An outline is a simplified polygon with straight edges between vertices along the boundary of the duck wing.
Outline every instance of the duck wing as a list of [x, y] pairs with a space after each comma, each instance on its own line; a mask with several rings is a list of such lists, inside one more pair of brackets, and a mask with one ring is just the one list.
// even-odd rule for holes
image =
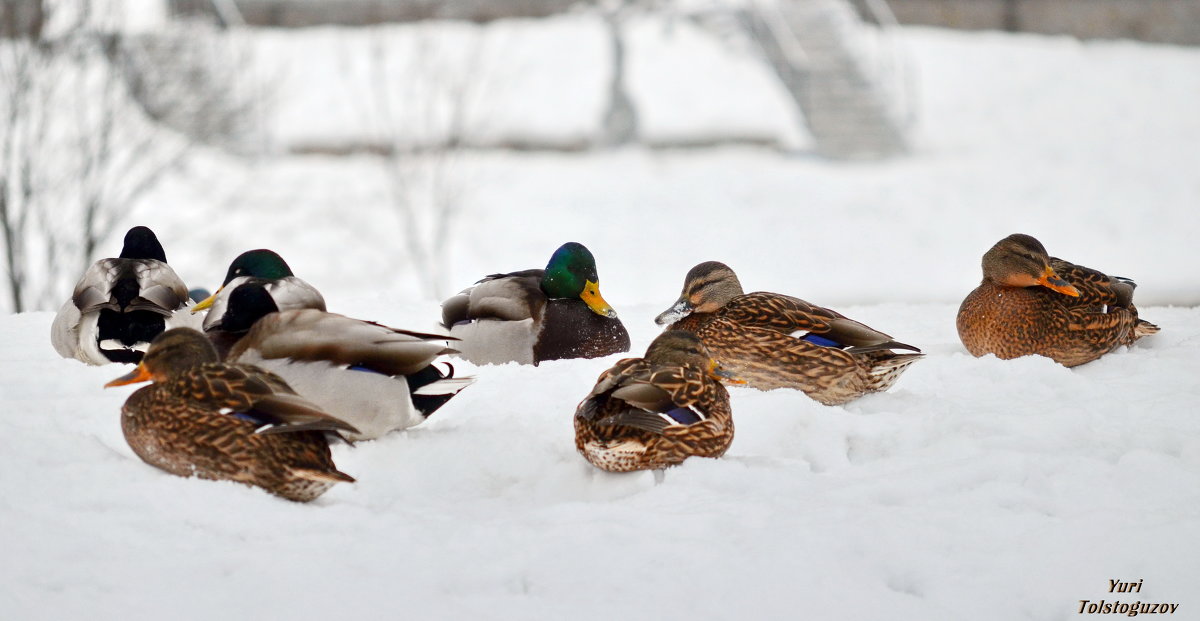
[[450, 298], [443, 303], [443, 326], [450, 327], [458, 323], [479, 319], [491, 319], [517, 321], [540, 316], [547, 299], [540, 286], [544, 270], [532, 269], [512, 273], [489, 275], [471, 287]]
[[643, 359], [625, 359], [602, 375], [591, 395], [580, 406], [575, 415], [602, 425], [622, 425], [662, 435], [670, 427], [693, 425], [707, 419], [701, 410], [695, 406], [701, 399], [704, 392], [704, 376], [698, 370], [682, 367], [652, 368]]
[[1080, 293], [1079, 298], [1067, 298], [1063, 300], [1074, 306], [1084, 306], [1088, 307], [1109, 306], [1131, 307], [1135, 284], [1132, 280], [1120, 277], [1112, 277], [1102, 272], [1066, 261], [1055, 257], [1051, 257], [1050, 264], [1055, 273], [1072, 284]]
[[916, 347], [895, 341], [891, 336], [842, 315], [833, 310], [815, 305], [794, 297], [766, 292], [757, 292], [739, 296], [727, 304], [720, 312], [721, 316], [743, 326], [771, 330], [797, 339], [812, 334], [819, 335], [852, 353], [861, 353], [889, 349], [904, 349], [920, 352]]
[[354, 426], [328, 414], [312, 403], [295, 394], [279, 376], [259, 368], [248, 365], [209, 363], [192, 368], [173, 380], [172, 391], [209, 409], [233, 415], [241, 415], [263, 425], [270, 425], [270, 429], [260, 429], [257, 433], [283, 433], [312, 430], [359, 433]]
[[255, 350], [263, 359], [285, 359], [310, 362], [323, 361], [338, 366], [356, 366], [392, 376], [415, 374], [433, 363], [438, 356], [456, 352], [446, 346], [446, 341], [455, 339], [450, 336], [409, 331], [313, 309], [301, 309], [268, 314], [257, 321], [243, 339], [230, 351], [229, 359], [236, 360], [247, 350]]
[[[152, 259], [131, 259], [107, 258], [96, 262], [87, 270], [74, 289], [71, 299], [82, 314], [105, 309], [117, 311], [126, 310], [144, 310], [167, 316], [188, 303], [187, 288], [171, 267], [163, 262]], [[122, 295], [118, 295], [113, 287], [122, 282]], [[128, 294], [123, 293], [128, 288]]]

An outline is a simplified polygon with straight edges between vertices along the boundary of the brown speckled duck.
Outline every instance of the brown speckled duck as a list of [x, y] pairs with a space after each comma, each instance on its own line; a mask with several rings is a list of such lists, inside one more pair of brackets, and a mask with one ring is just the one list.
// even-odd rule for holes
[[892, 349], [920, 350], [829, 309], [816, 306], [794, 297], [768, 292], [743, 293], [742, 286], [732, 269], [720, 262], [710, 261], [695, 266], [687, 274], [681, 296], [671, 307], [656, 318], [656, 323], [696, 334], [723, 366], [749, 386], [763, 390], [795, 388], [826, 405], [844, 404], [865, 394], [887, 390], [905, 369], [923, 355], [895, 353]]
[[302, 502], [314, 500], [336, 483], [355, 480], [335, 468], [325, 432], [356, 432], [353, 426], [330, 416], [294, 393], [281, 378], [253, 366], [221, 363], [213, 346], [203, 334], [190, 328], [176, 328], [163, 333], [154, 339], [140, 364], [132, 372], [108, 383], [106, 387], [146, 381], [155, 382], [132, 393], [122, 408], [122, 430], [131, 448], [144, 462], [178, 476], [234, 481], [262, 488], [285, 499]]
[[1158, 332], [1158, 327], [1139, 318], [1132, 300], [1135, 283], [1127, 278], [1115, 277], [1050, 256], [1038, 240], [1028, 235], [1014, 233], [996, 244], [982, 257], [983, 281], [961, 304], [957, 317], [957, 328], [961, 340], [971, 355], [981, 356], [991, 353], [1002, 359], [1031, 355], [1046, 356], [1068, 367], [1087, 363], [1122, 345], [1129, 345], [1141, 337]]
[[579, 404], [574, 417], [577, 450], [595, 467], [614, 472], [654, 469], [677, 465], [692, 456], [717, 458], [725, 453], [733, 439], [734, 429], [727, 390], [713, 378], [718, 375], [732, 379], [728, 373], [720, 369], [700, 340], [691, 333], [667, 330], [652, 342], [643, 358], [624, 359], [602, 374], [590, 394]]

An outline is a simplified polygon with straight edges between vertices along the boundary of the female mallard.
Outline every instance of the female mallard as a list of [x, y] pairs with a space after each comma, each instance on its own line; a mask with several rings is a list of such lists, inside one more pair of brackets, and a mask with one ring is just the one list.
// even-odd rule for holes
[[1013, 234], [996, 243], [982, 258], [983, 281], [961, 304], [957, 317], [957, 328], [961, 340], [971, 355], [980, 356], [991, 353], [1004, 360], [1034, 354], [1048, 357], [1065, 366], [1072, 367], [1092, 361], [1119, 346], [1131, 344], [1139, 338], [1160, 331], [1157, 326], [1140, 319], [1132, 300], [1135, 283], [1129, 279], [1114, 277], [1049, 256], [1043, 245], [1030, 235]]
[[724, 367], [752, 387], [760, 389], [795, 388], [827, 406], [842, 404], [868, 393], [887, 390], [908, 366], [920, 358], [921, 354], [897, 354], [892, 349], [920, 350], [915, 347], [894, 341], [890, 336], [832, 311], [789, 296], [766, 292], [744, 293], [735, 272], [721, 262], [710, 261], [698, 265], [688, 272], [680, 299], [656, 318], [656, 323], [695, 333]]
[[489, 276], [443, 303], [443, 324], [460, 342], [455, 345], [461, 356], [477, 364], [498, 364], [513, 361], [523, 364], [537, 364], [545, 360], [599, 357], [630, 350], [630, 337], [616, 313], [600, 295], [595, 261], [590, 251], [579, 243], [569, 242], [555, 252], [544, 270], [535, 269]]
[[310, 308], [325, 311], [326, 301], [317, 289], [305, 281], [295, 276], [291, 269], [280, 255], [270, 249], [257, 249], [244, 252], [232, 261], [222, 284], [216, 292], [196, 304], [192, 309], [192, 313], [209, 309], [202, 326], [223, 357], [227, 354], [229, 348], [238, 337], [227, 335], [211, 327], [224, 315], [229, 294], [241, 284], [250, 282], [262, 284], [270, 294], [279, 310]]
[[134, 392], [123, 405], [121, 423], [125, 439], [144, 462], [178, 476], [234, 481], [258, 487], [291, 501], [311, 501], [338, 482], [354, 482], [353, 478], [335, 469], [325, 432], [355, 432], [354, 427], [327, 414], [316, 405], [297, 396], [281, 378], [254, 366], [220, 363], [215, 349], [201, 333], [187, 327], [168, 330], [155, 338], [141, 363], [130, 373], [107, 383], [106, 387], [146, 381], [155, 382]]
[[189, 302], [188, 289], [166, 261], [165, 253], [155, 234], [148, 227], [138, 226], [130, 229], [125, 236], [122, 251], [118, 257], [99, 260], [88, 269], [76, 285], [72, 296], [59, 310], [52, 325], [51, 338], [55, 350], [65, 358], [74, 358], [92, 365], [139, 362], [151, 341], [169, 327], [194, 323], [188, 313], [181, 312]]
[[578, 406], [574, 419], [577, 450], [595, 467], [614, 472], [664, 468], [680, 464], [689, 456], [718, 458], [724, 454], [732, 442], [734, 430], [728, 392], [714, 377], [732, 378], [718, 367], [699, 338], [687, 332], [669, 330], [658, 336], [650, 345], [643, 358], [624, 359], [602, 374], [589, 395]]
[[283, 377], [295, 391], [327, 412], [353, 425], [358, 430], [345, 435], [352, 441], [376, 438], [390, 431], [411, 427], [423, 421], [474, 380], [454, 377], [452, 366], [443, 371], [434, 364], [439, 356], [455, 352], [444, 344], [449, 337], [401, 330], [316, 309], [279, 310], [268, 284], [249, 280], [229, 289], [222, 316], [210, 315], [209, 329], [235, 339], [225, 359], [230, 362], [258, 365]]

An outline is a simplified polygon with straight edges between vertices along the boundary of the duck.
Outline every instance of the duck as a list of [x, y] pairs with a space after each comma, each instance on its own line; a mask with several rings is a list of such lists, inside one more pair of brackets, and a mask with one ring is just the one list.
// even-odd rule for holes
[[729, 393], [719, 380], [736, 381], [735, 377], [721, 367], [696, 334], [668, 329], [652, 341], [643, 357], [623, 359], [601, 374], [592, 390], [576, 409], [574, 420], [576, 449], [589, 463], [602, 470], [613, 472], [662, 469], [680, 464], [690, 457], [719, 458], [727, 451], [735, 435]]
[[631, 338], [617, 313], [600, 295], [595, 258], [585, 245], [569, 241], [554, 252], [545, 268], [490, 275], [442, 303], [443, 325], [458, 341], [455, 346], [459, 356], [475, 364], [502, 364], [508, 362], [537, 365], [546, 360], [593, 358], [629, 351]]
[[254, 365], [280, 375], [298, 393], [332, 415], [353, 425], [357, 430], [343, 435], [351, 442], [374, 439], [394, 430], [406, 429], [421, 423], [472, 382], [472, 377], [454, 377], [454, 367], [446, 362], [440, 369], [438, 358], [456, 351], [446, 346], [451, 337], [394, 328], [314, 308], [279, 310], [271, 284], [251, 279], [235, 286], [228, 292], [222, 316], [211, 316], [207, 330], [235, 339], [224, 358], [227, 362]]
[[224, 358], [234, 343], [241, 338], [241, 334], [229, 334], [213, 326], [226, 315], [226, 305], [231, 292], [246, 283], [259, 283], [269, 292], [276, 308], [280, 310], [307, 309], [326, 310], [326, 302], [322, 294], [308, 282], [296, 276], [285, 260], [276, 251], [262, 248], [245, 251], [237, 256], [230, 264], [222, 284], [216, 291], [197, 302], [192, 308], [192, 313], [207, 311], [203, 319], [202, 328], [217, 348], [220, 355]]
[[76, 284], [71, 297], [61, 307], [51, 325], [51, 341], [54, 348], [62, 357], [98, 366], [113, 363], [138, 363], [155, 337], [170, 327], [197, 325], [185, 309], [190, 305], [187, 287], [167, 262], [164, 249], [152, 230], [144, 226], [135, 226], [127, 231], [118, 257], [98, 260], [87, 270]]
[[[768, 292], [744, 293], [738, 277], [730, 267], [717, 261], [699, 263], [687, 273], [681, 295], [672, 306], [656, 317], [656, 324], [695, 333], [724, 367], [750, 387], [765, 391], [781, 388], [798, 389], [824, 405], [842, 405], [867, 394], [887, 390], [912, 363], [924, 356], [917, 347], [898, 342], [888, 335], [838, 313], [791, 296]], [[897, 348], [917, 353], [896, 353]]]
[[278, 497], [297, 502], [313, 501], [337, 483], [353, 483], [356, 479], [338, 470], [333, 461], [327, 434], [354, 433], [355, 427], [330, 415], [311, 402], [300, 397], [278, 376], [253, 366], [220, 362], [215, 348], [203, 334], [192, 328], [173, 328], [158, 335], [134, 370], [107, 383], [105, 388], [149, 381], [153, 383], [134, 391], [121, 408], [121, 428], [128, 444], [143, 462], [177, 476], [232, 481], [260, 488]]
[[1066, 367], [1073, 367], [1088, 363], [1123, 345], [1131, 345], [1140, 338], [1159, 332], [1158, 326], [1140, 318], [1133, 303], [1134, 281], [1123, 277], [1116, 277], [1051, 256], [1040, 241], [1028, 234], [1013, 234], [999, 241], [982, 256], [982, 283], [968, 294], [960, 306], [956, 319], [958, 335], [968, 352], [977, 357], [992, 354], [1003, 360], [1036, 354], [1049, 358]]

